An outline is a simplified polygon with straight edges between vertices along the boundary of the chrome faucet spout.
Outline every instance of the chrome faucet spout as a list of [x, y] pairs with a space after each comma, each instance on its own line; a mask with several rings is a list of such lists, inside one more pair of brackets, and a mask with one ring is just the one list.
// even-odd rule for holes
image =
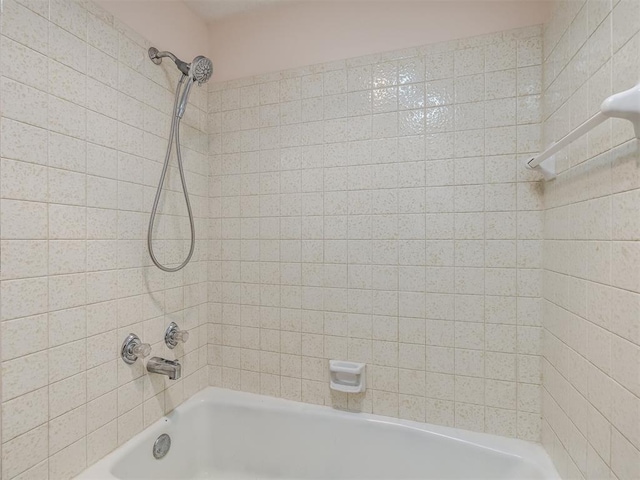
[[176, 360], [168, 360], [163, 358], [157, 357], [152, 357], [147, 363], [147, 370], [152, 373], [155, 373], [168, 376], [168, 378], [172, 380], [176, 380], [180, 379], [181, 375], [181, 364]]

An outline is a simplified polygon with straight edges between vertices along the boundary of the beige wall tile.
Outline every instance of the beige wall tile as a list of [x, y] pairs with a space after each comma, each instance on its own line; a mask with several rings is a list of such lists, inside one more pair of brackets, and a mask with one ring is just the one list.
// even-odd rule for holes
[[[545, 353], [543, 417], [550, 441], [545, 443], [563, 476], [568, 477], [575, 473], [587, 478], [598, 478], [604, 475], [633, 478], [634, 457], [637, 453], [638, 391], [634, 375], [635, 353], [639, 340], [635, 310], [638, 288], [634, 267], [637, 263], [634, 202], [637, 185], [634, 181], [637, 167], [631, 159], [637, 157], [626, 125], [612, 123], [590, 133], [588, 140], [570, 147], [570, 163], [564, 164], [557, 182], [545, 189], [545, 240], [543, 245], [546, 272], [556, 272], [545, 278], [552, 284], [544, 292], [543, 320]], [[637, 55], [628, 53], [636, 51], [640, 17], [634, 2], [619, 2], [612, 8], [611, 2], [592, 2], [573, 8], [560, 2], [546, 27], [544, 72], [545, 90], [543, 95], [546, 143], [560, 133], [552, 127], [565, 124], [568, 105], [575, 120], [585, 119], [607, 95], [629, 87], [636, 81]], [[578, 113], [578, 106], [587, 100], [589, 112]], [[584, 68], [575, 69], [570, 57], [576, 58]], [[561, 257], [566, 254], [575, 257], [564, 261]]]
[[[221, 315], [212, 317], [213, 343], [223, 347], [210, 349], [209, 361], [224, 368], [210, 368], [211, 384], [330, 405], [345, 403], [366, 411], [532, 438], [539, 434], [539, 415], [517, 416], [518, 411], [539, 413], [540, 363], [540, 285], [542, 238], [541, 191], [534, 182], [518, 182], [516, 152], [538, 149], [541, 93], [541, 42], [535, 33], [522, 31], [522, 36], [454, 50], [429, 61], [424, 57], [363, 64], [312, 76], [302, 70], [279, 84], [280, 100], [274, 92], [277, 84], [247, 78], [240, 88], [233, 82], [210, 89], [209, 104], [214, 114], [210, 128], [214, 215], [219, 251], [209, 299]], [[369, 363], [369, 390], [364, 399], [331, 397], [327, 391], [327, 360], [345, 358]], [[485, 397], [484, 378], [490, 378], [504, 395]], [[256, 309], [244, 324], [244, 309]], [[490, 421], [485, 422], [485, 404], [491, 407]], [[260, 125], [260, 143], [251, 140]], [[249, 160], [259, 155], [260, 169]], [[252, 111], [262, 98], [260, 112]]]
[[[0, 123], [1, 143], [0, 216], [2, 263], [2, 373], [3, 411], [2, 468], [6, 478], [70, 478], [203, 387], [200, 372], [206, 370], [206, 336], [199, 342], [199, 327], [208, 323], [206, 289], [208, 253], [202, 249], [184, 275], [165, 276], [151, 270], [144, 244], [147, 213], [159, 172], [157, 165], [165, 153], [155, 134], [168, 129], [173, 95], [156, 70], [143, 68], [134, 63], [147, 57], [142, 47], [126, 38], [113, 27], [113, 18], [95, 6], [54, 0], [42, 10], [10, 1], [2, 13], [3, 114]], [[156, 409], [149, 399], [146, 415], [141, 414], [145, 373], [141, 364], [125, 369], [118, 357], [120, 343], [130, 328], [144, 339], [146, 332], [159, 348], [167, 312], [182, 319], [180, 325], [192, 331], [192, 343], [176, 352], [189, 379], [187, 390], [182, 386]], [[208, 163], [206, 125], [207, 99], [201, 92], [193, 95], [182, 134], [199, 245], [207, 244]], [[159, 230], [158, 237], [173, 240], [175, 261], [181, 259], [188, 232], [181, 220]], [[170, 200], [161, 208], [177, 219], [186, 214]], [[165, 382], [155, 382], [153, 395], [164, 399]], [[44, 75], [33, 75], [31, 65], [44, 65]], [[154, 320], [147, 333], [143, 328], [143, 319]], [[172, 289], [169, 302], [164, 302], [164, 288]], [[160, 254], [165, 258], [171, 251], [162, 244]], [[127, 415], [118, 428], [118, 415]], [[118, 72], [122, 70], [122, 83], [118, 84]], [[126, 430], [125, 425], [140, 426]]]

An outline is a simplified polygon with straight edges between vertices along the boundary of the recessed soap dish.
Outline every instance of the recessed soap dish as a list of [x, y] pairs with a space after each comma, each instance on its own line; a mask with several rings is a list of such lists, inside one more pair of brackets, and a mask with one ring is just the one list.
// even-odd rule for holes
[[365, 363], [360, 363], [336, 360], [330, 360], [330, 388], [337, 391], [349, 393], [357, 393], [364, 392], [366, 388], [365, 381]]

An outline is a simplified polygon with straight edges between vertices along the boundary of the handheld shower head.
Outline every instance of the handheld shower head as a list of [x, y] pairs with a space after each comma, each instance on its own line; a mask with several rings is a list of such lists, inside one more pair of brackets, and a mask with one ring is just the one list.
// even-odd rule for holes
[[203, 56], [197, 56], [189, 66], [189, 72], [186, 85], [184, 88], [176, 113], [179, 118], [182, 118], [186, 109], [188, 99], [192, 85], [197, 82], [199, 86], [207, 82], [210, 78], [212, 74], [212, 62], [207, 58]]
[[197, 56], [190, 65], [189, 71], [189, 75], [200, 85], [207, 82], [211, 78], [213, 71], [213, 69], [211, 60], [203, 56]]
[[158, 51], [158, 49], [154, 47], [150, 47], [148, 51], [149, 58], [158, 66], [162, 61], [162, 58], [168, 57], [175, 63], [177, 67], [183, 74], [198, 82], [200, 85], [207, 82], [210, 78], [212, 74], [212, 64], [211, 60], [203, 56], [198, 56], [189, 64], [181, 60], [169, 51]]
[[188, 99], [192, 85], [196, 82], [200, 85], [207, 82], [212, 77], [213, 69], [211, 60], [203, 56], [198, 56], [194, 58], [192, 62], [188, 64], [178, 58], [170, 52], [165, 51], [161, 52], [154, 47], [150, 47], [148, 51], [149, 58], [157, 65], [162, 62], [162, 58], [167, 57], [174, 61], [174, 62], [183, 75], [179, 83], [182, 83], [186, 77], [187, 81], [176, 109], [175, 113], [178, 118], [182, 118], [186, 109]]

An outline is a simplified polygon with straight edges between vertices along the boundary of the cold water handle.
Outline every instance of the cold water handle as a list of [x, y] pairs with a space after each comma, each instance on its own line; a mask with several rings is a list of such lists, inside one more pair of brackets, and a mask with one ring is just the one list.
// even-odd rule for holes
[[186, 330], [180, 330], [178, 326], [175, 322], [171, 322], [167, 328], [165, 332], [165, 342], [168, 348], [172, 349], [176, 347], [180, 343], [184, 343], [188, 341], [189, 337], [189, 332]]

